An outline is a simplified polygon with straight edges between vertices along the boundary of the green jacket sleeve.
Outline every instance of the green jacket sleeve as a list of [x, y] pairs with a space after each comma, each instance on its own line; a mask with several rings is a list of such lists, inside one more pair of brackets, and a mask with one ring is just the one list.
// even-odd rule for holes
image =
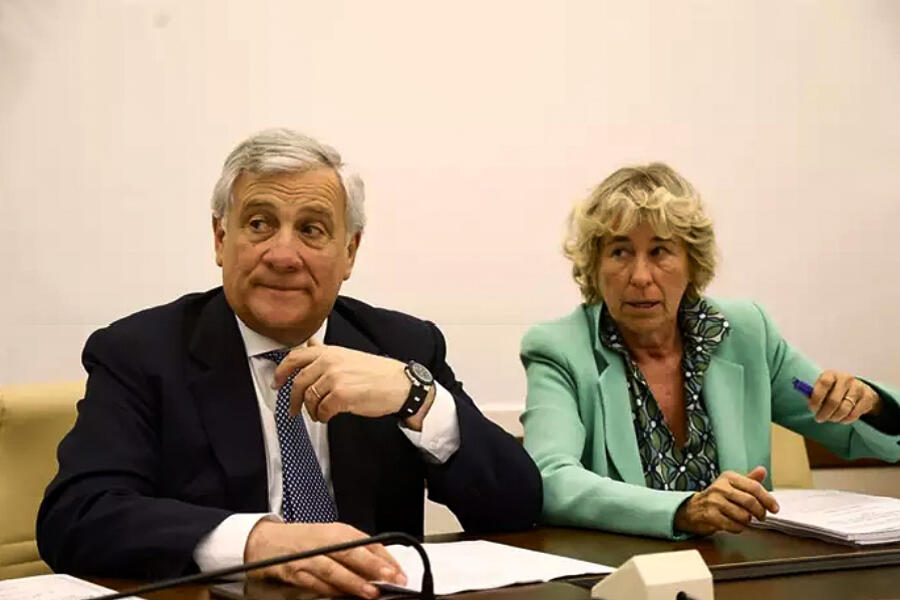
[[[900, 436], [883, 432], [861, 419], [850, 425], [834, 423], [817, 423], [807, 404], [807, 399], [793, 388], [791, 380], [795, 377], [813, 383], [823, 371], [790, 345], [782, 338], [775, 326], [760, 307], [756, 306], [764, 322], [766, 339], [766, 356], [772, 379], [772, 417], [774, 421], [806, 437], [814, 439], [842, 458], [849, 460], [866, 457], [873, 457], [892, 462], [900, 461]], [[881, 383], [865, 381], [875, 389], [894, 415], [900, 407], [897, 390]]]
[[[525, 435], [525, 446], [541, 472], [544, 493], [543, 520], [549, 524], [593, 528], [619, 532], [668, 538], [685, 537], [673, 531], [674, 512], [692, 492], [661, 491], [616, 480], [614, 469], [605, 462], [593, 460], [585, 450], [586, 439], [590, 438], [592, 448], [603, 448], [603, 417], [596, 384], [596, 373], [591, 377], [577, 373], [565, 356], [557, 349], [562, 346], [553, 339], [562, 332], [548, 331], [544, 326], [537, 326], [527, 333], [522, 343], [521, 356], [527, 377], [527, 394], [526, 409], [522, 416]], [[582, 457], [587, 457], [593, 468], [586, 467]], [[584, 359], [594, 361], [589, 353]]]

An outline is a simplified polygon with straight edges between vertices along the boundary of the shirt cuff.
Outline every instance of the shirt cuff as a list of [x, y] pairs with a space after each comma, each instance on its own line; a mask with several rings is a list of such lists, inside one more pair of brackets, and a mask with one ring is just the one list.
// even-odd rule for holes
[[251, 531], [259, 521], [266, 519], [281, 522], [281, 518], [274, 514], [260, 513], [239, 513], [231, 515], [224, 520], [214, 529], [200, 540], [193, 553], [194, 561], [202, 572], [237, 566], [244, 564], [244, 554], [247, 541]]
[[423, 454], [428, 461], [437, 464], [444, 464], [460, 447], [460, 438], [456, 404], [452, 395], [439, 384], [435, 382], [435, 398], [428, 412], [424, 418], [421, 433], [401, 426], [400, 428], [407, 437]]
[[900, 435], [900, 408], [884, 395], [879, 393], [882, 404], [882, 412], [877, 416], [869, 414], [862, 415], [861, 420], [867, 423], [880, 432], [886, 435], [893, 436]]

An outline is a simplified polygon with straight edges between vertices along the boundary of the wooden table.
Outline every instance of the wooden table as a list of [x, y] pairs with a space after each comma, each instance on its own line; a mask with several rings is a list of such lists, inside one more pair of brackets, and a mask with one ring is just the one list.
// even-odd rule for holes
[[[584, 600], [589, 598], [589, 589], [563, 582], [552, 582], [540, 584], [518, 586], [478, 592], [472, 592], [441, 598], [452, 598], [462, 600]], [[147, 594], [141, 597], [151, 600], [212, 600], [208, 586], [188, 586], [180, 588]], [[304, 600], [316, 596], [294, 589], [282, 589], [278, 591], [268, 592], [252, 600]], [[106, 580], [93, 580], [98, 584], [115, 589], [123, 590], [135, 583], [130, 581], [105, 579]], [[408, 599], [416, 596], [407, 596]], [[753, 600], [763, 600], [758, 598]]]
[[[749, 529], [738, 535], [723, 533], [676, 542], [644, 537], [623, 535], [580, 529], [546, 527], [527, 532], [483, 536], [488, 540], [534, 550], [617, 567], [634, 555], [678, 550], [697, 549], [711, 570], [716, 581], [722, 581], [822, 571], [890, 565], [900, 565], [900, 544], [864, 548], [832, 544], [810, 538], [803, 538], [765, 530]], [[450, 541], [479, 538], [463, 533], [428, 537], [428, 541]]]
[[[877, 600], [900, 599], [900, 567], [882, 567], [871, 569], [848, 570], [748, 580], [733, 580], [715, 584], [715, 600]], [[568, 583], [553, 582], [545, 584], [530, 585], [456, 595], [450, 598], [458, 600], [589, 600], [589, 588], [581, 587]], [[145, 595], [150, 600], [212, 600], [207, 586], [195, 586]], [[291, 600], [298, 597], [286, 592], [276, 597], [256, 598], [252, 600]], [[115, 589], [125, 582], [102, 582]]]
[[[748, 530], [739, 535], [722, 533], [709, 537], [676, 542], [569, 528], [542, 528], [527, 532], [484, 536], [480, 538], [515, 546], [618, 567], [633, 555], [697, 548], [714, 574], [716, 600], [772, 600], [805, 598], [863, 600], [900, 598], [900, 545], [864, 549], [830, 544], [813, 539], [801, 538], [764, 530]], [[600, 578], [593, 576], [557, 582], [454, 595], [461, 600], [586, 600], [589, 596], [589, 588]], [[208, 586], [194, 586], [145, 595], [152, 600], [208, 600], [210, 596]], [[313, 596], [295, 589], [275, 589], [259, 595], [255, 600], [305, 600]], [[479, 538], [464, 533], [428, 537], [429, 542], [454, 541]], [[134, 583], [118, 580], [97, 580], [99, 584], [116, 589], [126, 589]]]

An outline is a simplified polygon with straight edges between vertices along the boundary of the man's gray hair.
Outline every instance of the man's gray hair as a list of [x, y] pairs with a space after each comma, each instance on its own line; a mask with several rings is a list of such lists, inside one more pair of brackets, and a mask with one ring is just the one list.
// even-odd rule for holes
[[365, 225], [364, 198], [364, 186], [361, 178], [343, 163], [340, 155], [335, 149], [312, 138], [290, 129], [281, 128], [265, 130], [255, 134], [243, 141], [229, 154], [224, 163], [221, 175], [215, 186], [211, 202], [213, 215], [221, 219], [227, 215], [233, 202], [233, 190], [235, 182], [242, 172], [261, 174], [288, 172], [300, 172], [324, 167], [332, 169], [338, 176], [345, 195], [345, 219], [349, 237], [361, 231]]

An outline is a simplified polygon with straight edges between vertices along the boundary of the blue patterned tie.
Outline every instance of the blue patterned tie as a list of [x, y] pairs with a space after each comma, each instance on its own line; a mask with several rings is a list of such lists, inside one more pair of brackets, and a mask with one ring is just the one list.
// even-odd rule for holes
[[[310, 441], [302, 415], [290, 416], [290, 397], [293, 381], [291, 377], [278, 391], [275, 409], [275, 418], [281, 453], [283, 488], [282, 515], [285, 522], [332, 522], [337, 520], [337, 509], [329, 491]], [[288, 352], [283, 350], [275, 350], [259, 355], [280, 364]]]

